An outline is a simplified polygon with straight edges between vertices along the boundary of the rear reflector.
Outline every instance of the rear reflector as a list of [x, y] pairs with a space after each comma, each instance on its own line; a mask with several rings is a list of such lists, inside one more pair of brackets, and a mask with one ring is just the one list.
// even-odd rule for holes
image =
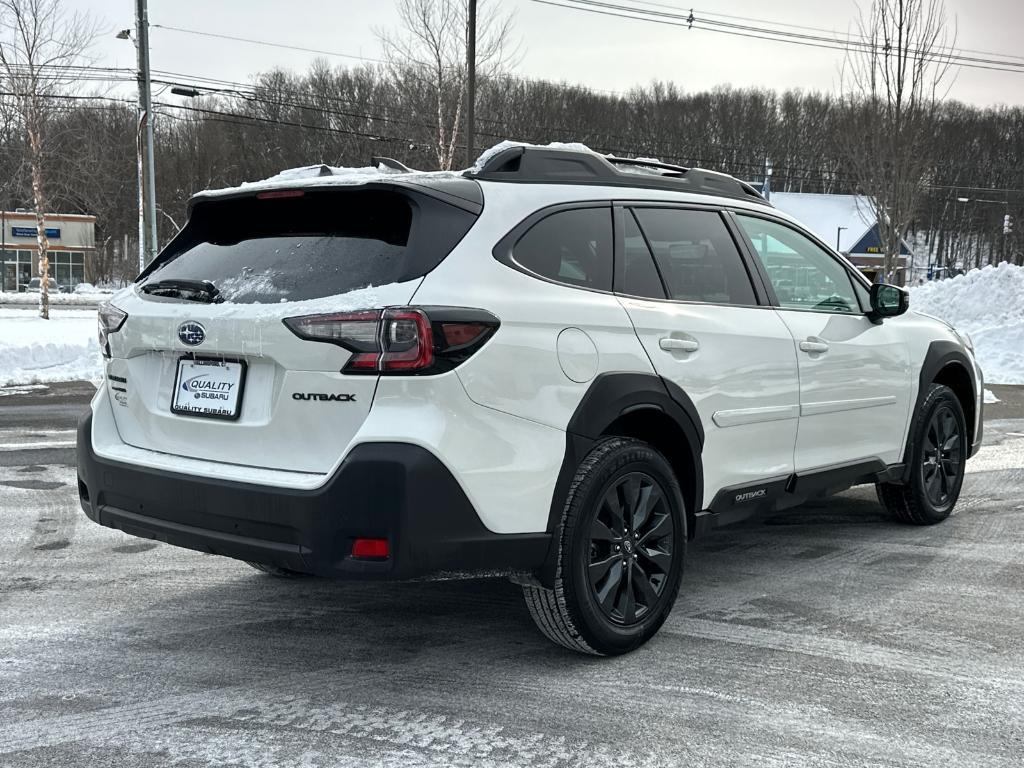
[[484, 334], [489, 332], [491, 326], [481, 323], [442, 323], [441, 326], [446, 342], [449, 347], [461, 347], [477, 340]]
[[358, 538], [354, 540], [352, 551], [352, 557], [357, 558], [368, 558], [381, 559], [389, 557], [389, 541], [386, 539], [374, 538]]

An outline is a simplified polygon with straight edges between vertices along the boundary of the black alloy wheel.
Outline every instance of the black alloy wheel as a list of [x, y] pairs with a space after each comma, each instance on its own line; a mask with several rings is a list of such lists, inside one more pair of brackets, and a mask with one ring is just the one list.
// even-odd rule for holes
[[588, 572], [592, 596], [601, 612], [614, 623], [625, 626], [635, 625], [655, 609], [665, 590], [673, 559], [674, 522], [665, 492], [657, 480], [644, 472], [632, 472], [614, 479], [605, 490], [599, 509], [591, 524]]
[[963, 446], [964, 442], [958, 422], [951, 408], [947, 405], [943, 404], [934, 411], [924, 435], [924, 443], [920, 467], [922, 483], [929, 501], [936, 508], [944, 507], [949, 501], [953, 492], [957, 488], [963, 462]]
[[967, 459], [970, 453], [969, 430], [962, 403], [948, 386], [933, 383], [929, 386], [912, 422], [908, 442], [905, 479], [876, 483], [879, 500], [894, 517], [903, 522], [919, 525], [931, 525], [947, 519], [955, 507], [963, 485]]
[[578, 465], [567, 492], [557, 534], [558, 547], [552, 584], [544, 584], [537, 576], [522, 583], [525, 601], [540, 631], [555, 643], [578, 652], [600, 655], [617, 655], [633, 651], [655, 635], [667, 618], [679, 593], [685, 561], [687, 534], [686, 507], [677, 473], [661, 452], [642, 440], [621, 436], [610, 436], [599, 439]]

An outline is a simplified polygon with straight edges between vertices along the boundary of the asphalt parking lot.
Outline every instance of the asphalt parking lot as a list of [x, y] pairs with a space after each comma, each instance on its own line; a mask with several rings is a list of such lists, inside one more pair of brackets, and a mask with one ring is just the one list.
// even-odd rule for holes
[[636, 653], [617, 659], [581, 658], [552, 646], [535, 630], [516, 587], [504, 580], [383, 585], [271, 579], [237, 562], [136, 539], [90, 523], [78, 509], [72, 429], [92, 390], [89, 384], [67, 384], [0, 395], [0, 766], [591, 766], [1019, 766], [1024, 764], [1024, 408], [1022, 388], [991, 387], [1003, 402], [987, 409], [986, 447], [970, 464], [960, 504], [951, 520], [932, 528], [907, 527], [887, 520], [869, 488], [715, 532], [692, 547], [680, 600], [660, 635]]

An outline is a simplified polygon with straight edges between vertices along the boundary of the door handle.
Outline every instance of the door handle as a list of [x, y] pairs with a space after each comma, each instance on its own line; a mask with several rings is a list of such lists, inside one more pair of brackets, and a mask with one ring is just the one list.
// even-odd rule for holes
[[666, 337], [659, 340], [659, 345], [661, 349], [672, 352], [680, 351], [681, 352], [694, 352], [698, 350], [700, 345], [698, 341], [694, 339], [686, 339], [671, 337]]
[[810, 338], [800, 342], [799, 345], [800, 350], [806, 353], [813, 354], [819, 354], [827, 352], [829, 349], [829, 344], [823, 341]]

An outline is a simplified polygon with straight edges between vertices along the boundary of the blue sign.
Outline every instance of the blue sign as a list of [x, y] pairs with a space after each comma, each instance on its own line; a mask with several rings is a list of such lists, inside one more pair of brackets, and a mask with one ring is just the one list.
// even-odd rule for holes
[[[876, 256], [881, 256], [883, 251], [877, 224], [875, 224], [862, 238], [855, 246], [848, 251], [852, 254], [866, 254]], [[900, 256], [907, 256], [911, 255], [904, 242], [901, 239], [900, 246]]]
[[[38, 228], [34, 227], [25, 227], [11, 226], [11, 233], [13, 237], [37, 237]], [[60, 229], [47, 227], [45, 231], [47, 237], [53, 239], [60, 239]]]

